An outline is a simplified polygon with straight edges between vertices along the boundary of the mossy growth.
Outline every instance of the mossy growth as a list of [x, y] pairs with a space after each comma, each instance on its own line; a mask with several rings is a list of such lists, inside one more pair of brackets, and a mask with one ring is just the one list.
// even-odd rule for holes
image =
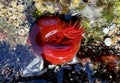
[[103, 12], [101, 12], [102, 14], [102, 18], [105, 19], [107, 24], [109, 24], [113, 22], [118, 23], [117, 19], [118, 20], [119, 19], [120, 21], [120, 0], [98, 0], [97, 3], [97, 7], [101, 7], [104, 6]]
[[33, 15], [34, 18], [38, 18], [42, 13], [43, 12], [39, 11], [36, 7], [35, 10], [32, 15]]

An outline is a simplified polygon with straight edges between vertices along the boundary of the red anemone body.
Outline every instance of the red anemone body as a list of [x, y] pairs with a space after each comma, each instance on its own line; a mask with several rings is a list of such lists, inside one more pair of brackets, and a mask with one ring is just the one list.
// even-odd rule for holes
[[40, 17], [32, 27], [30, 32], [29, 37], [30, 43], [33, 51], [37, 56], [41, 56], [49, 62], [53, 64], [62, 64], [67, 62], [71, 60], [77, 52], [79, 50], [80, 46], [80, 42], [82, 38], [83, 30], [83, 28], [80, 28], [79, 23], [79, 21], [74, 22], [73, 24], [72, 20], [70, 23], [66, 22], [58, 16], [42, 16], [44, 17]]

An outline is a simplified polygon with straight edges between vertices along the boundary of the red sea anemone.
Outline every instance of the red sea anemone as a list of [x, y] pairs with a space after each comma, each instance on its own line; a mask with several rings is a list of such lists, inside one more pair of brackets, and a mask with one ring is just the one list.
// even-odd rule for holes
[[34, 53], [38, 56], [42, 56], [44, 59], [53, 64], [61, 64], [65, 63], [69, 61], [74, 57], [78, 50], [79, 50], [82, 37], [83, 32], [83, 28], [80, 27], [80, 21], [78, 20], [74, 21], [70, 20], [71, 21], [67, 22], [63, 19], [60, 18], [60, 16], [48, 15], [44, 16], [42, 16], [39, 18], [38, 19], [32, 27], [30, 31], [29, 38], [32, 49]]

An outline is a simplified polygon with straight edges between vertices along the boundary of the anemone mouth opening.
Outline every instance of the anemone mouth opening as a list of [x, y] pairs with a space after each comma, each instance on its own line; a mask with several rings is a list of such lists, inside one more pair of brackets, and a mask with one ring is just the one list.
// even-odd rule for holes
[[67, 46], [72, 45], [76, 43], [80, 42], [83, 37], [84, 36], [82, 36], [84, 32], [84, 28], [82, 27], [80, 27], [79, 21], [77, 21], [73, 24], [70, 20], [70, 23], [65, 26], [64, 27], [62, 30], [48, 37], [46, 42], [49, 44], [57, 45], [62, 46]]
[[67, 47], [70, 47], [72, 45], [68, 45], [56, 44], [48, 44], [49, 46], [60, 49]]
[[[83, 38], [82, 34], [84, 33], [84, 28], [80, 26], [80, 20], [73, 21], [72, 19], [68, 22], [67, 22], [63, 20], [59, 17], [54, 16], [53, 18], [53, 16], [49, 16], [49, 19], [51, 23], [54, 22], [50, 20], [53, 19], [55, 20], [55, 18], [58, 22], [58, 24], [55, 23], [54, 26], [51, 25], [48, 27], [41, 26], [41, 21], [40, 21], [41, 19], [43, 23], [46, 22], [45, 23], [47, 22], [48, 24], [49, 25], [48, 21], [47, 20], [47, 17], [42, 17], [36, 22], [37, 24], [40, 23], [39, 27], [37, 27], [38, 29], [42, 27], [43, 28], [39, 30], [39, 33], [32, 33], [37, 35], [36, 36], [35, 39], [35, 42], [38, 46], [44, 48], [42, 47], [46, 47], [43, 45], [45, 45], [51, 48], [58, 49], [58, 50], [61, 49], [69, 49], [74, 46], [76, 45], [80, 45], [78, 44], [80, 43], [82, 38]], [[44, 19], [45, 21], [43, 21]]]
[[73, 46], [69, 45], [62, 45], [50, 44], [46, 44], [47, 47], [58, 50], [61, 49], [59, 50], [65, 49], [63, 50], [71, 48]]

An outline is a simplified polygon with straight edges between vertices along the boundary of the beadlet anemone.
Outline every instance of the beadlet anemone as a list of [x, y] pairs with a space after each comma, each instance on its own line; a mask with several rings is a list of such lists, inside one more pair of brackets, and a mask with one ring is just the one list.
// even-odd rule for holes
[[75, 55], [79, 49], [80, 48], [80, 44], [83, 37], [82, 34], [84, 33], [84, 29], [81, 27], [80, 26], [80, 21], [78, 18], [77, 20], [73, 19], [69, 19], [69, 21], [67, 21], [60, 16], [58, 15], [44, 15], [40, 17], [39, 17], [32, 27], [29, 33], [29, 39], [32, 49], [36, 56], [42, 56], [44, 59], [53, 64], [63, 64], [68, 62], [72, 60], [72, 59]]

